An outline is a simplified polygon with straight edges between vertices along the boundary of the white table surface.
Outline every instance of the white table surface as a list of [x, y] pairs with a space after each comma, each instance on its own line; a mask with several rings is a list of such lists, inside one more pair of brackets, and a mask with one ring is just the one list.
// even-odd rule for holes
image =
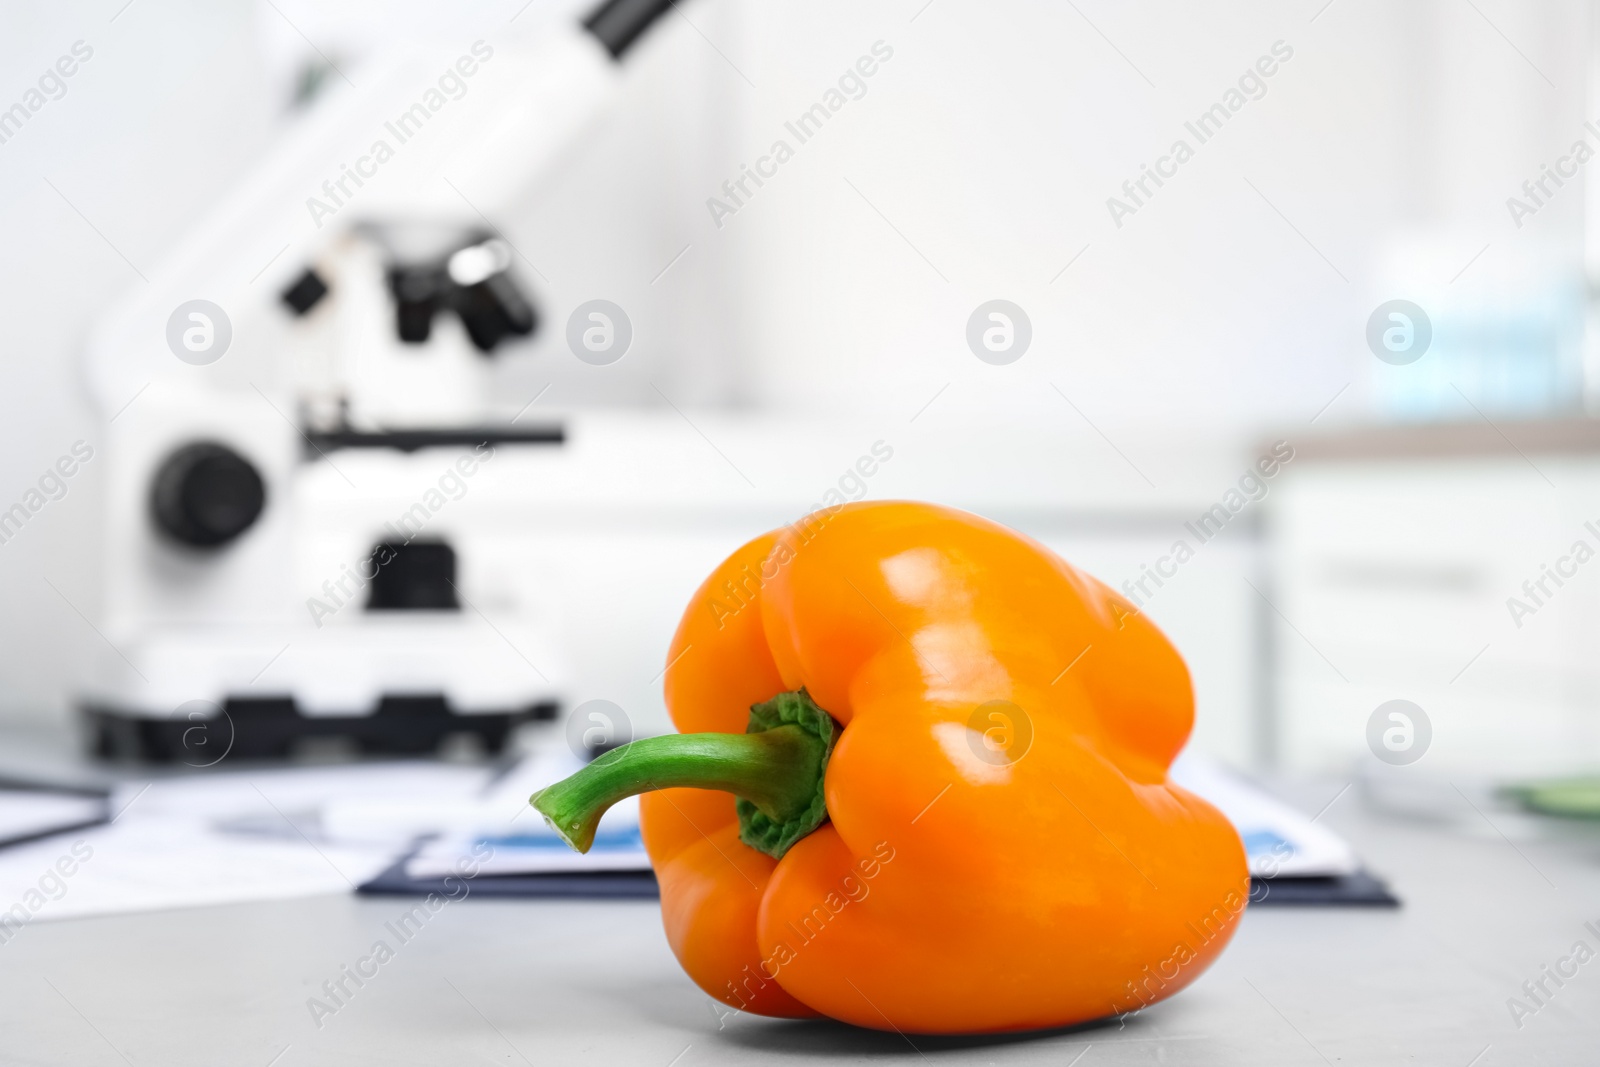
[[[400, 898], [339, 896], [32, 924], [0, 948], [0, 1064], [292, 1066], [306, 1064], [641, 1064], [650, 1067], [697, 1067], [708, 1064], [934, 1062], [993, 1064], [1384, 1065], [1594, 1064], [1600, 1061], [1600, 958], [1587, 964], [1518, 1028], [1506, 1002], [1581, 939], [1600, 950], [1584, 921], [1600, 924], [1600, 832], [1579, 825], [1535, 828], [1490, 811], [1494, 824], [1462, 805], [1460, 821], [1439, 825], [1399, 820], [1368, 811], [1357, 788], [1339, 799], [1326, 815], [1406, 900], [1400, 910], [1252, 908], [1222, 959], [1189, 990], [1134, 1018], [1062, 1032], [996, 1038], [903, 1037], [824, 1022], [788, 1022], [736, 1015], [721, 1021], [670, 956], [653, 902], [465, 900], [445, 908], [335, 1014], [316, 1026], [306, 1000], [368, 949], [411, 903]], [[1304, 787], [1303, 803], [1326, 801], [1342, 783]]]

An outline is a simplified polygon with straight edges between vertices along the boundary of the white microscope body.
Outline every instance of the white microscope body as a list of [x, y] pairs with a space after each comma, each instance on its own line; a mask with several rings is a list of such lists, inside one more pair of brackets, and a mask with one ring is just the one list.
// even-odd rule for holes
[[103, 658], [81, 695], [100, 753], [204, 763], [224, 756], [279, 756], [307, 735], [345, 734], [370, 751], [424, 751], [452, 732], [476, 735], [493, 751], [520, 718], [550, 715], [564, 695], [563, 659], [549, 611], [498, 580], [518, 564], [516, 539], [484, 519], [483, 487], [513, 452], [560, 448], [561, 427], [488, 423], [487, 360], [504, 338], [529, 333], [537, 323], [518, 252], [499, 236], [493, 219], [532, 186], [603, 107], [619, 79], [618, 58], [668, 3], [611, 0], [584, 24], [528, 42], [484, 41], [385, 58], [318, 102], [262, 170], [200, 223], [180, 250], [94, 332], [86, 362], [109, 468]]

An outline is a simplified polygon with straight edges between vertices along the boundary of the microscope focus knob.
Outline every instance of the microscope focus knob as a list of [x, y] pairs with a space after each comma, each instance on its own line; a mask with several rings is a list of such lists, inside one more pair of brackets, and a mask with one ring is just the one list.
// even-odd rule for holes
[[223, 445], [211, 442], [198, 442], [183, 446], [168, 456], [155, 474], [151, 497], [152, 515], [159, 529], [179, 543], [199, 547], [217, 547], [235, 538], [256, 521], [265, 504], [265, 486], [259, 473], [247, 459]]

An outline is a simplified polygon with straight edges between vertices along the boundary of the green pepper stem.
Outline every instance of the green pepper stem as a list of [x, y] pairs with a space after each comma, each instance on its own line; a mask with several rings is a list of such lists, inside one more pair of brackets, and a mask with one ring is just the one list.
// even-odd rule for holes
[[746, 800], [778, 824], [800, 817], [819, 795], [829, 743], [796, 725], [782, 725], [753, 734], [707, 733], [668, 735], [637, 740], [606, 753], [573, 775], [532, 795], [529, 802], [542, 814], [553, 830], [578, 852], [587, 852], [592, 845], [597, 825], [606, 810], [628, 796], [662, 788], [689, 787], [726, 791]]

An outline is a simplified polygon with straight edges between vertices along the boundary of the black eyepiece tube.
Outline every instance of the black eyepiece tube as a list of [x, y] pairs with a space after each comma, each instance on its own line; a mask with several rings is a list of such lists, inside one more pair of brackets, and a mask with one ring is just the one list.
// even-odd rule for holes
[[673, 0], [606, 0], [584, 20], [583, 26], [601, 42], [614, 59], [620, 59], [656, 20], [673, 6]]

